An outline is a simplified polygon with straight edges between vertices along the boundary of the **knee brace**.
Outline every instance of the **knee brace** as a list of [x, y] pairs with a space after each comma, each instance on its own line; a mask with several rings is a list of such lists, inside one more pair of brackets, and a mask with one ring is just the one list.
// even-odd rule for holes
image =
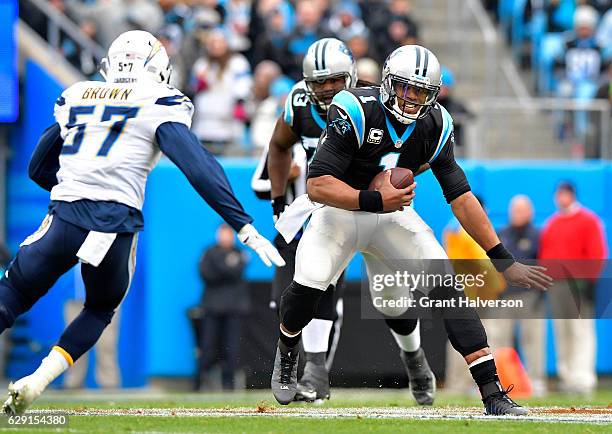
[[418, 319], [411, 319], [395, 318], [385, 317], [385, 321], [388, 326], [391, 330], [399, 335], [405, 336], [411, 334], [415, 329], [418, 323]]
[[481, 321], [476, 312], [473, 308], [464, 308], [471, 311], [470, 316], [473, 317], [464, 319], [454, 318], [443, 319], [449, 340], [454, 349], [460, 353], [464, 357], [472, 353], [488, 346], [486, 333]]
[[324, 292], [318, 289], [305, 286], [293, 281], [285, 291], [281, 297], [280, 314], [281, 322], [285, 328], [291, 332], [299, 332], [312, 320], [318, 303]]
[[[475, 309], [471, 307], [462, 307], [456, 302], [454, 307], [439, 308], [439, 312], [443, 320], [449, 340], [454, 349], [460, 353], [463, 357], [488, 346], [486, 332], [478, 315]], [[453, 288], [436, 288], [430, 293], [430, 298], [441, 299], [449, 299], [454, 298], [458, 300], [460, 296], [464, 296], [464, 293], [458, 293]]]
[[335, 298], [334, 293], [335, 289], [333, 285], [330, 285], [323, 293], [320, 298], [316, 307], [315, 312], [314, 318], [324, 320], [328, 320], [332, 321], [335, 320]]

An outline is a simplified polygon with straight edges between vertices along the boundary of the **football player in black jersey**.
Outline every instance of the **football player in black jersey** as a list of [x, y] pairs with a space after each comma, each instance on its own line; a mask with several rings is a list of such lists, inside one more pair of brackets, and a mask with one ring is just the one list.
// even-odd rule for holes
[[[333, 98], [338, 92], [352, 87], [370, 85], [357, 80], [355, 62], [350, 51], [343, 42], [333, 38], [325, 38], [316, 42], [309, 47], [303, 61], [303, 80], [297, 83], [287, 97], [283, 114], [279, 117], [269, 145], [267, 174], [270, 180], [273, 210], [276, 220], [286, 207], [286, 191], [292, 159], [292, 147], [300, 140], [306, 152], [308, 161], [312, 160], [321, 134], [326, 126], [325, 120]], [[328, 372], [333, 359], [334, 345], [330, 350], [326, 361], [326, 354], [334, 317], [342, 315], [341, 309], [342, 303], [334, 300], [341, 299], [341, 285], [343, 269], [326, 284], [324, 292], [315, 309], [313, 319], [302, 329], [302, 341], [306, 355], [306, 363], [303, 375], [298, 384], [295, 400], [329, 399], [329, 379]], [[430, 405], [434, 402], [435, 378], [420, 347], [420, 329], [416, 320], [385, 318], [392, 334], [402, 350], [401, 354], [409, 379], [412, 394], [420, 405]], [[295, 239], [287, 245], [279, 235], [275, 242], [288, 266], [276, 270], [273, 292], [278, 299], [283, 290], [288, 287], [294, 278], [294, 260], [299, 239]], [[338, 342], [339, 320], [334, 329], [334, 342]]]
[[[399, 48], [390, 54], [384, 65], [381, 87], [355, 88], [335, 94], [328, 113], [327, 126], [308, 172], [307, 191], [311, 201], [325, 205], [314, 207], [298, 248], [293, 282], [283, 295], [280, 308], [281, 330], [272, 380], [272, 391], [281, 405], [290, 402], [296, 390], [297, 345], [302, 328], [311, 320], [314, 307], [329, 283], [346, 265], [357, 251], [363, 252], [369, 277], [392, 274], [403, 266], [408, 273], [416, 272], [403, 264], [409, 260], [428, 267], [437, 262], [448, 266], [446, 254], [427, 225], [410, 206], [415, 194], [416, 183], [404, 189], [393, 188], [388, 171], [385, 182], [376, 192], [367, 190], [371, 181], [381, 170], [402, 167], [416, 171], [422, 164], [429, 164], [453, 212], [461, 224], [493, 261], [496, 267], [511, 285], [547, 289], [552, 281], [542, 267], [524, 265], [516, 261], [500, 242], [488, 218], [475, 197], [463, 172], [454, 159], [452, 117], [436, 101], [441, 85], [440, 65], [434, 53], [420, 46], [408, 45]], [[451, 344], [463, 356], [480, 391], [487, 414], [527, 414], [527, 410], [511, 400], [499, 382], [493, 357], [487, 343], [486, 333], [475, 310], [469, 307], [449, 307], [436, 310], [443, 318]], [[455, 289], [440, 286], [428, 289], [430, 298], [455, 299], [460, 296]], [[386, 287], [375, 294], [370, 284], [371, 295], [392, 300], [405, 293], [399, 285]], [[399, 316], [408, 310], [408, 306], [388, 304], [375, 305], [378, 310], [389, 316]]]

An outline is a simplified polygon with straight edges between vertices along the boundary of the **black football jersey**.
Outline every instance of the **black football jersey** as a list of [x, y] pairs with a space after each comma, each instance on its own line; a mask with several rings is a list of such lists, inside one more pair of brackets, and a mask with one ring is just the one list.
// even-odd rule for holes
[[[310, 102], [307, 93], [305, 82], [302, 80], [293, 87], [285, 102], [283, 118], [285, 122], [290, 126], [292, 130], [300, 139], [303, 147], [307, 155], [307, 161], [310, 162], [315, 153], [321, 134], [326, 126], [326, 113], [322, 113], [318, 107]], [[357, 88], [371, 84], [364, 81], [358, 80]]]
[[453, 152], [454, 142], [452, 118], [443, 106], [436, 103], [427, 116], [408, 125], [402, 124], [383, 106], [380, 100], [380, 87], [372, 87], [355, 88], [336, 94], [328, 113], [327, 126], [309, 169], [308, 177], [312, 178], [324, 175], [332, 175], [358, 190], [367, 189], [372, 179], [383, 170], [398, 167], [411, 169], [415, 174], [421, 165], [428, 163], [441, 186], [445, 197], [448, 202], [471, 189], [462, 170], [456, 163]]
[[311, 161], [319, 141], [320, 136], [326, 125], [325, 118], [325, 113], [322, 114], [318, 111], [316, 106], [311, 103], [306, 92], [306, 86], [303, 80], [295, 85], [287, 97], [285, 104], [283, 118], [293, 131], [300, 139], [303, 147], [306, 152], [308, 161]]

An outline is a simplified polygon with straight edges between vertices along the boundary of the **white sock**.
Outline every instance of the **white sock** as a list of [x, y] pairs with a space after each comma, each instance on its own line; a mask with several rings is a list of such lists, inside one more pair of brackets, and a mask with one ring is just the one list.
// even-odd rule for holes
[[329, 344], [329, 336], [334, 322], [330, 320], [314, 319], [302, 330], [302, 342], [305, 352], [316, 353], [327, 352]]
[[420, 324], [418, 320], [415, 329], [408, 335], [400, 335], [392, 330], [390, 330], [398, 345], [403, 351], [408, 352], [413, 352], [418, 350], [421, 346], [420, 339]]
[[50, 352], [48, 356], [43, 359], [38, 369], [32, 374], [37, 376], [45, 381], [47, 385], [55, 379], [73, 364], [71, 356], [64, 350], [59, 347], [55, 346]]

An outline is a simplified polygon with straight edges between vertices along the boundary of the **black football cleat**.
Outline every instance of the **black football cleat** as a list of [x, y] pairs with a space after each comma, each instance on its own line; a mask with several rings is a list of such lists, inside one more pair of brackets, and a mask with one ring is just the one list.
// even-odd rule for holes
[[271, 388], [275, 398], [281, 405], [286, 405], [294, 400], [297, 390], [297, 370], [298, 364], [299, 348], [289, 348], [279, 340], [277, 348], [271, 382]]
[[507, 394], [515, 387], [511, 384], [505, 391], [499, 382], [493, 382], [483, 386], [481, 389], [481, 393], [484, 398], [482, 399], [486, 415], [509, 415], [520, 416], [528, 414], [529, 410], [513, 401]]
[[429, 366], [423, 349], [419, 348], [415, 353], [408, 353], [404, 351], [400, 351], [400, 356], [408, 376], [411, 393], [419, 405], [433, 405], [436, 388], [436, 380], [434, 374]]
[[326, 353], [306, 353], [306, 362], [303, 374], [298, 383], [297, 393], [295, 399], [297, 401], [303, 401], [312, 402], [319, 400], [329, 399], [330, 395], [330, 390], [329, 375], [325, 365]]

